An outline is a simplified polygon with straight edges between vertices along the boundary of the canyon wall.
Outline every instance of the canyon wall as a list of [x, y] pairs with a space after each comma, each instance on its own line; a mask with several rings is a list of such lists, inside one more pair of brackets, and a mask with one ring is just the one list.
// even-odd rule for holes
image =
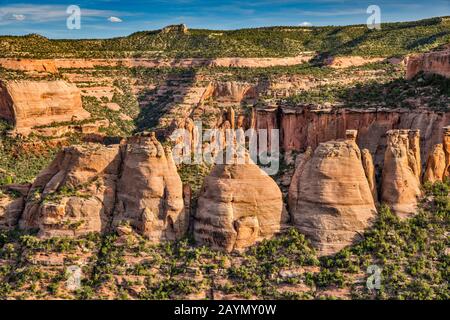
[[356, 142], [361, 149], [368, 149], [374, 158], [374, 163], [379, 167], [383, 162], [386, 145], [386, 131], [393, 129], [409, 129], [420, 130], [421, 134], [420, 140], [422, 164], [424, 164], [433, 146], [441, 141], [444, 127], [450, 124], [450, 112], [437, 112], [425, 110], [413, 111], [407, 110], [373, 109], [364, 110], [354, 109], [318, 109], [308, 106], [290, 107], [282, 106], [278, 108], [256, 110], [256, 117], [259, 128], [280, 128], [281, 146], [284, 151], [304, 151], [309, 145], [314, 149], [322, 142], [345, 138], [345, 130], [358, 130], [358, 136]]
[[0, 66], [9, 69], [24, 71], [30, 71], [56, 73], [60, 69], [80, 68], [83, 69], [92, 69], [96, 67], [114, 67], [118, 66], [133, 67], [146, 67], [150, 68], [165, 67], [179, 67], [183, 68], [200, 67], [235, 67], [258, 68], [281, 66], [291, 66], [310, 61], [313, 57], [311, 53], [307, 53], [295, 57], [275, 58], [242, 58], [238, 57], [222, 58], [214, 58], [210, 59], [206, 58], [170, 59], [153, 59], [135, 58], [113, 59], [24, 59], [0, 58]]
[[438, 74], [448, 78], [450, 77], [450, 48], [449, 50], [432, 52], [416, 55], [410, 56], [407, 61], [407, 67], [406, 78], [411, 79], [420, 72], [430, 73], [434, 74]]
[[60, 80], [58, 81], [16, 81], [0, 82], [0, 116], [14, 124], [15, 131], [24, 134], [28, 134], [33, 127], [51, 124], [55, 122], [59, 122], [88, 119], [90, 115], [82, 106], [80, 91], [75, 85]]

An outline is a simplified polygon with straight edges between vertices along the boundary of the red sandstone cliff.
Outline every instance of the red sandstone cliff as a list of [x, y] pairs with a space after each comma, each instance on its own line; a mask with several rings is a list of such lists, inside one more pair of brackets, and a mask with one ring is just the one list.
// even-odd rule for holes
[[60, 122], [76, 120], [83, 120], [90, 117], [90, 114], [82, 108], [82, 104], [80, 90], [74, 85], [61, 80], [57, 81], [16, 81], [0, 82], [0, 116], [14, 124], [15, 131], [24, 134], [28, 134], [33, 127], [51, 124], [54, 122]]
[[295, 108], [283, 106], [279, 108], [262, 109], [256, 110], [257, 129], [265, 129], [280, 128], [281, 146], [285, 151], [301, 151], [310, 146], [314, 149], [322, 142], [345, 138], [345, 130], [358, 130], [357, 144], [362, 149], [368, 149], [374, 158], [374, 163], [379, 166], [383, 161], [386, 144], [386, 131], [393, 129], [418, 129], [421, 133], [421, 152], [422, 164], [426, 161], [427, 157], [433, 146], [441, 141], [444, 127], [450, 124], [450, 112], [438, 112], [422, 110], [421, 111], [380, 109], [361, 110], [357, 109], [334, 109], [318, 110], [308, 106], [300, 106]]
[[449, 50], [443, 51], [432, 52], [419, 55], [415, 55], [408, 58], [407, 65], [407, 69], [406, 78], [411, 79], [417, 74], [422, 71], [426, 73], [430, 73], [437, 74], [441, 75], [445, 77], [450, 77], [450, 48]]

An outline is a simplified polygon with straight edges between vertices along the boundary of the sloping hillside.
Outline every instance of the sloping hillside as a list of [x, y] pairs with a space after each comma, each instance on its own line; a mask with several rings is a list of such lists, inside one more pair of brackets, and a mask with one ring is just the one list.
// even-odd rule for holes
[[226, 31], [212, 30], [188, 29], [184, 26], [170, 26], [160, 30], [138, 32], [126, 37], [110, 39], [86, 40], [51, 40], [35, 34], [20, 37], [0, 36], [0, 57], [33, 57], [40, 58], [63, 57], [87, 57], [91, 58], [106, 57], [204, 57], [208, 58], [219, 57], [269, 57], [294, 56], [306, 51], [325, 52], [336, 55], [391, 56], [430, 50], [450, 41], [450, 17], [439, 17], [419, 21], [382, 24], [382, 30], [370, 30], [364, 25], [315, 27], [272, 27]]

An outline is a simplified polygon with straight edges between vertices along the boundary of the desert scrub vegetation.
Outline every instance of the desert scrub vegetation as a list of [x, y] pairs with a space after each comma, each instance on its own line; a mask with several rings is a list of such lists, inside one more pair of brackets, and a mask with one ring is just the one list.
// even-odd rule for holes
[[[265, 240], [241, 252], [227, 253], [196, 245], [190, 237], [175, 242], [155, 244], [141, 236], [132, 232], [130, 226], [124, 225], [130, 232], [110, 233], [102, 236], [94, 233], [78, 239], [56, 238], [41, 240], [32, 233], [16, 230], [0, 232], [0, 297], [16, 299], [35, 298], [94, 299], [218, 299], [222, 297], [276, 299], [312, 299], [335, 298], [372, 299], [449, 299], [449, 261], [450, 185], [448, 181], [423, 186], [424, 195], [417, 214], [406, 220], [401, 220], [384, 205], [380, 206], [378, 216], [372, 227], [364, 233], [361, 241], [342, 250], [334, 256], [318, 257], [306, 237], [293, 228], [271, 239]], [[64, 268], [84, 260], [82, 287], [73, 293], [65, 290]], [[381, 286], [379, 290], [367, 289], [366, 282], [370, 275], [366, 269], [374, 264], [381, 269]]]
[[220, 81], [236, 81], [255, 82], [255, 80], [270, 80], [275, 79], [281, 76], [306, 76], [323, 79], [331, 76], [336, 73], [336, 70], [330, 67], [313, 65], [309, 63], [303, 63], [295, 66], [281, 66], [260, 68], [238, 67], [208, 67], [198, 68], [197, 73], [201, 75], [214, 76], [214, 79]]
[[322, 105], [327, 104], [340, 107], [355, 108], [359, 109], [364, 108], [389, 108], [393, 109], [398, 108], [412, 109], [425, 108], [438, 111], [448, 111], [450, 104], [450, 80], [438, 75], [425, 74], [421, 73], [413, 79], [409, 81], [403, 78], [399, 78], [384, 82], [372, 80], [349, 85], [342, 85], [330, 84], [320, 86], [311, 90], [304, 90], [288, 98], [285, 102], [289, 105], [300, 105], [309, 104]]
[[[373, 227], [364, 234], [364, 240], [358, 244], [343, 250], [334, 257], [324, 258], [321, 262], [324, 267], [335, 272], [339, 271], [347, 276], [344, 284], [351, 286], [353, 298], [362, 299], [437, 299], [448, 300], [450, 292], [448, 286], [450, 277], [448, 248], [450, 244], [448, 235], [450, 226], [450, 184], [439, 182], [433, 185], [428, 184], [424, 188], [425, 196], [416, 215], [405, 221], [401, 221], [386, 206], [380, 207], [378, 219]], [[357, 274], [366, 270], [369, 265], [378, 265], [381, 269], [381, 290], [368, 290], [364, 281], [358, 281], [351, 274]]]
[[54, 158], [60, 147], [51, 144], [44, 140], [37, 139], [32, 136], [27, 138], [11, 137], [6, 133], [11, 127], [7, 122], [0, 120], [0, 184], [21, 183], [31, 182], [43, 168], [45, 168]]
[[33, 233], [16, 230], [0, 231], [0, 280], [0, 298], [5, 299], [46, 299], [53, 298], [70, 299], [75, 296], [65, 288], [67, 277], [66, 268], [71, 265], [83, 265], [80, 261], [84, 261], [84, 269], [88, 273], [100, 243], [100, 235], [93, 233], [82, 238], [74, 239], [57, 237], [49, 239], [39, 239]]
[[448, 17], [438, 17], [413, 22], [383, 23], [381, 30], [370, 30], [364, 25], [313, 27], [273, 27], [233, 30], [214, 30], [192, 29], [185, 32], [179, 28], [168, 28], [161, 30], [137, 32], [126, 37], [110, 39], [84, 40], [51, 40], [36, 34], [24, 36], [0, 36], [0, 52], [2, 57], [26, 57], [43, 58], [66, 57], [96, 58], [131, 57], [213, 58], [218, 57], [275, 57], [294, 56], [307, 51], [327, 52], [338, 55], [386, 56], [399, 55], [430, 50], [450, 41]]
[[105, 119], [109, 120], [110, 126], [106, 128], [101, 128], [99, 131], [104, 133], [109, 136], [114, 136], [125, 137], [131, 135], [135, 128], [133, 120], [124, 119], [119, 111], [110, 110], [106, 107], [102, 105], [101, 101], [95, 97], [89, 96], [83, 96], [82, 98], [83, 108], [90, 112], [93, 117], [100, 119]]

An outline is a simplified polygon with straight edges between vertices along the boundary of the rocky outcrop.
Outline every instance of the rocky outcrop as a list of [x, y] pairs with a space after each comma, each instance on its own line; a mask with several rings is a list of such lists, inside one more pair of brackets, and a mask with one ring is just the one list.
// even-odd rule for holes
[[449, 126], [445, 128], [444, 129], [444, 134], [443, 147], [445, 152], [446, 160], [446, 167], [444, 171], [444, 179], [450, 179], [450, 126]]
[[119, 169], [121, 161], [119, 149], [119, 144], [107, 147], [95, 144], [88, 144], [81, 146], [74, 146], [68, 147], [61, 151], [48, 168], [41, 172], [35, 180], [28, 195], [24, 211], [19, 224], [22, 229], [38, 229], [40, 237], [63, 236], [77, 236], [92, 232], [102, 232], [106, 230], [114, 208], [116, 189], [116, 184], [119, 174]]
[[24, 202], [24, 197], [18, 197], [18, 198], [8, 195], [0, 195], [0, 229], [10, 229], [16, 226], [21, 214], [23, 210]]
[[0, 229], [6, 230], [15, 228], [16, 227], [24, 208], [25, 202], [25, 198], [29, 191], [30, 185], [6, 185], [1, 187], [0, 196]]
[[37, 59], [18, 59], [2, 58], [0, 61], [0, 66], [4, 68], [9, 69], [28, 72], [43, 72], [50, 73], [55, 74], [53, 73], [58, 73], [58, 69], [54, 60], [44, 59], [41, 60]]
[[[364, 110], [356, 109], [318, 109], [312, 106], [301, 106], [295, 107], [281, 106], [278, 126], [281, 130], [281, 145], [285, 151], [303, 151], [309, 146], [316, 148], [319, 143], [344, 138], [346, 130], [358, 130], [357, 144], [362, 149], [369, 149], [377, 168], [382, 167], [386, 145], [386, 131], [394, 129], [418, 129], [421, 133], [420, 143], [422, 164], [426, 161], [428, 155], [434, 145], [441, 142], [444, 127], [450, 125], [450, 112], [416, 111], [407, 110], [373, 109]], [[262, 113], [258, 111], [257, 119], [270, 118], [260, 123], [277, 121], [278, 108], [271, 113], [266, 110]]]
[[443, 148], [443, 144], [436, 144], [433, 148], [428, 158], [424, 174], [423, 181], [433, 183], [437, 181], [443, 181], [444, 174], [446, 167], [446, 155]]
[[377, 57], [379, 58], [366, 58], [359, 56], [349, 56], [345, 57], [330, 57], [326, 59], [325, 64], [333, 68], [339, 69], [352, 67], [361, 66], [366, 64], [380, 62], [385, 60], [385, 58]]
[[450, 77], [450, 49], [448, 50], [432, 52], [427, 53], [408, 57], [407, 63], [407, 67], [406, 78], [411, 79], [420, 72], [430, 73], [435, 74], [441, 75], [448, 78]]
[[15, 131], [22, 134], [29, 134], [33, 127], [48, 125], [56, 122], [60, 122], [78, 120], [83, 120], [89, 118], [90, 114], [82, 108], [82, 104], [80, 91], [76, 86], [61, 80], [56, 81], [18, 81], [0, 82], [0, 116], [14, 124]]
[[143, 135], [132, 137], [125, 148], [121, 174], [117, 189], [117, 202], [114, 217], [113, 225], [118, 226], [125, 223], [131, 226], [142, 235], [155, 242], [166, 240], [175, 240], [181, 238], [187, 230], [189, 221], [188, 212], [184, 209], [183, 196], [183, 186], [170, 152], [165, 150], [153, 135]]
[[247, 157], [244, 164], [219, 164], [215, 166], [209, 176], [205, 179], [199, 199], [194, 226], [194, 236], [197, 242], [219, 249], [227, 251], [239, 250], [249, 247], [259, 240], [270, 237], [283, 229], [288, 220], [288, 215], [284, 207], [281, 192], [274, 180], [264, 172]]
[[366, 149], [362, 149], [361, 152], [362, 162], [365, 174], [369, 184], [369, 187], [371, 191], [375, 203], [379, 202], [378, 201], [378, 195], [376, 179], [376, 174], [372, 156], [371, 157], [370, 151]]
[[243, 82], [229, 81], [227, 82], [216, 82], [213, 84], [214, 88], [212, 96], [216, 101], [221, 102], [232, 102], [239, 103], [245, 99], [256, 99], [258, 95], [258, 90], [257, 86]]
[[402, 218], [406, 217], [416, 212], [418, 199], [421, 195], [420, 180], [419, 135], [419, 130], [391, 130], [387, 132], [387, 143], [382, 174], [381, 197], [381, 201], [387, 204]]
[[[135, 231], [155, 242], [180, 239], [188, 228], [188, 211], [184, 211], [183, 187], [170, 153], [165, 152], [153, 134], [141, 134], [119, 144], [107, 146], [96, 144], [90, 144], [67, 147], [61, 151], [50, 165], [38, 175], [26, 196], [23, 212], [18, 211], [19, 225], [21, 229], [37, 229], [39, 237], [66, 236], [78, 236], [92, 232], [104, 232], [116, 228], [131, 227]], [[10, 201], [3, 201], [5, 210], [0, 211], [0, 215], [5, 222], [0, 223], [7, 225], [16, 218], [16, 211], [10, 213]], [[19, 206], [18, 202], [14, 208]]]
[[207, 58], [165, 59], [126, 58], [122, 59], [24, 59], [0, 58], [0, 66], [9, 69], [25, 71], [48, 72], [56, 73], [58, 69], [68, 69], [72, 68], [89, 69], [93, 69], [96, 67], [110, 67], [123, 66], [131, 68], [134, 67], [146, 67], [150, 68], [167, 67], [179, 67], [183, 68], [202, 67], [234, 67], [257, 68], [262, 68], [278, 66], [290, 66], [299, 64], [310, 61], [313, 57], [313, 53], [307, 53], [294, 57], [270, 58], [242, 58], [238, 57], [224, 58], [215, 58], [211, 59]]
[[357, 240], [369, 225], [376, 214], [376, 210], [371, 190], [362, 164], [361, 153], [355, 142], [355, 132], [351, 131], [346, 139], [320, 143], [312, 155], [306, 154], [298, 161], [289, 192], [289, 208], [293, 224], [304, 234], [308, 237], [321, 255], [329, 255], [337, 252]]
[[450, 127], [445, 127], [444, 132], [443, 143], [435, 145], [433, 149], [428, 158], [425, 172], [423, 178], [424, 182], [429, 182], [433, 183], [437, 181], [443, 181], [448, 178], [450, 178]]

